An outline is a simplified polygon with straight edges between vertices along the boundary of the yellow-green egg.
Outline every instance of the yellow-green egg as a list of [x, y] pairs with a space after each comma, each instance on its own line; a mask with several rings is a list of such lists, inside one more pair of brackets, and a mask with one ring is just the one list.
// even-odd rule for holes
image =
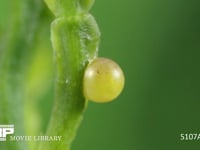
[[112, 60], [111, 59], [103, 58], [96, 58], [90, 63], [88, 65], [85, 71], [83, 81], [83, 88], [84, 96], [89, 100], [100, 103], [107, 102], [114, 100], [115, 98], [119, 96], [123, 89], [125, 80], [123, 71], [122, 70], [119, 65]]

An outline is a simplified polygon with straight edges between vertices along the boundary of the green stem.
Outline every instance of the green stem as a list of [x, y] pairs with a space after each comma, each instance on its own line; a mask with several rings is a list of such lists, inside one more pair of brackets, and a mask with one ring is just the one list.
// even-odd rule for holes
[[[12, 20], [10, 23], [10, 28], [8, 28], [8, 36], [6, 40], [5, 46], [1, 49], [0, 70], [0, 124], [15, 124], [15, 135], [25, 135], [24, 122], [24, 94], [23, 96], [24, 90], [24, 73], [27, 67], [27, 63], [30, 57], [32, 57], [32, 53], [34, 46], [35, 35], [38, 25], [38, 21], [40, 16], [42, 3], [40, 0], [21, 0], [17, 1], [14, 1], [11, 3], [12, 7]], [[4, 150], [8, 150], [12, 149], [19, 150], [28, 150], [26, 142], [0, 142], [0, 148]]]
[[[71, 12], [72, 15], [66, 10], [67, 14], [60, 14], [56, 12], [55, 13], [56, 9], [52, 9], [55, 15], [60, 16], [52, 23], [51, 30], [51, 38], [54, 51], [55, 62], [56, 66], [56, 89], [54, 106], [52, 114], [47, 133], [48, 136], [62, 136], [61, 141], [55, 142], [42, 142], [39, 150], [69, 150], [71, 143], [76, 135], [76, 131], [81, 122], [83, 113], [87, 102], [83, 95], [83, 91], [82, 87], [83, 77], [84, 70], [88, 62], [96, 57], [98, 49], [100, 34], [98, 27], [94, 19], [87, 11], [91, 4], [88, 0], [84, 1], [80, 1], [81, 8], [85, 8], [80, 14], [80, 7], [76, 8], [77, 13]], [[59, 1], [53, 0], [46, 0], [46, 1], [50, 8], [54, 8], [54, 4], [59, 11], [58, 9], [62, 6], [57, 3], [73, 4], [79, 2], [76, 0], [63, 0]], [[67, 8], [73, 8], [73, 5], [66, 5]], [[66, 9], [60, 8], [62, 10]]]

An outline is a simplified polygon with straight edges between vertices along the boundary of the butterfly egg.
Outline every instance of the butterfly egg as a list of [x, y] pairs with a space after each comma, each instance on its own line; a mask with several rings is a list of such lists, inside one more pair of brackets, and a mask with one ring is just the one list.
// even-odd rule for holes
[[83, 81], [83, 90], [85, 98], [92, 101], [101, 103], [106, 102], [112, 101], [113, 100], [117, 97], [119, 96], [123, 89], [125, 80], [123, 71], [121, 69], [117, 63], [116, 63], [112, 60], [105, 58], [96, 58], [90, 63], [88, 65], [85, 71]]

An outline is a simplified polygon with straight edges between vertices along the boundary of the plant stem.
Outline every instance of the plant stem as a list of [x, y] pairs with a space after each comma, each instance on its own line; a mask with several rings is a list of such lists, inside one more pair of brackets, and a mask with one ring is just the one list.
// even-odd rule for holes
[[[28, 60], [32, 55], [36, 33], [38, 26], [38, 22], [41, 11], [42, 2], [39, 0], [21, 0], [17, 1], [14, 1], [11, 3], [12, 7], [12, 19], [10, 23], [10, 27], [8, 29], [8, 36], [6, 40], [5, 46], [1, 48], [0, 71], [0, 124], [15, 124], [15, 135], [25, 135], [24, 124], [24, 99], [23, 95], [24, 91], [24, 73], [26, 69]], [[27, 146], [26, 142], [0, 142], [0, 148], [4, 150], [8, 150], [12, 149], [19, 150], [27, 150]]]
[[[62, 140], [57, 142], [42, 142], [39, 150], [69, 150], [71, 143], [76, 135], [76, 131], [81, 122], [83, 115], [84, 110], [87, 102], [83, 95], [83, 91], [82, 87], [84, 70], [88, 62], [96, 57], [98, 49], [100, 34], [98, 27], [94, 19], [87, 11], [91, 3], [87, 0], [85, 4], [82, 0], [80, 5], [85, 7], [81, 14], [79, 8], [75, 14], [74, 11], [68, 12], [65, 14], [60, 14], [54, 11], [57, 9], [53, 9], [54, 14], [59, 17], [52, 23], [51, 28], [51, 39], [54, 51], [55, 62], [56, 66], [56, 86], [55, 101], [53, 110], [47, 133], [48, 136], [62, 136]], [[46, 1], [50, 8], [54, 8], [54, 5], [61, 7], [62, 6], [56, 3], [63, 3], [72, 4], [77, 3], [77, 0], [63, 0], [59, 1], [51, 0], [46, 0]], [[73, 5], [66, 5], [67, 8], [73, 9]], [[59, 8], [63, 10], [65, 8]]]

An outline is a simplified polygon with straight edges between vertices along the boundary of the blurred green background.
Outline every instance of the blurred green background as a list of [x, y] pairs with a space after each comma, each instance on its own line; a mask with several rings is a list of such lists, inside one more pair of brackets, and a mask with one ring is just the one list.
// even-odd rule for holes
[[[136, 0], [132, 1], [128, 0], [121, 1], [111, 0], [107, 1], [97, 0], [91, 12], [95, 17], [99, 25], [102, 35], [99, 56], [111, 58], [119, 63], [123, 69], [126, 77], [126, 84], [123, 92], [114, 102], [106, 104], [97, 104], [90, 102], [84, 116], [84, 119], [72, 147], [72, 150], [197, 150], [200, 146], [200, 140], [196, 141], [180, 141], [180, 133], [200, 133], [200, 39], [200, 1], [194, 0], [170, 0], [166, 1], [156, 0]], [[48, 67], [52, 64], [52, 51], [50, 47], [41, 49], [36, 52], [28, 78], [29, 84], [28, 83], [29, 90], [38, 89], [31, 94], [37, 97], [38, 101], [34, 104], [39, 109], [37, 114], [42, 114], [43, 133], [48, 120], [53, 98], [53, 78], [52, 67]], [[0, 34], [3, 38], [3, 32], [7, 25], [9, 10], [6, 0], [0, 2]], [[49, 68], [51, 69], [39, 73], [37, 69], [37, 64], [43, 64], [43, 68]], [[47, 29], [45, 34], [48, 34], [48, 26]], [[37, 88], [39, 84], [41, 88]], [[46, 89], [42, 91], [40, 89]]]

